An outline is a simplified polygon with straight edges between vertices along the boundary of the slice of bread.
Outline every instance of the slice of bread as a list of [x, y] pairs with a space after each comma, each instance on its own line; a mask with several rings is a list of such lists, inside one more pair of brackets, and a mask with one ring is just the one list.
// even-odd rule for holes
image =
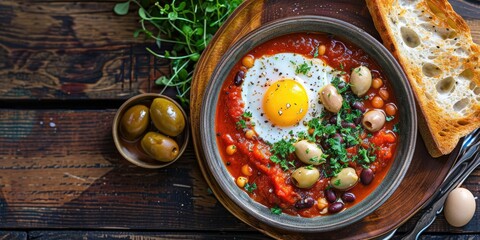
[[391, 51], [403, 68], [409, 80], [417, 101], [419, 124], [419, 129], [430, 154], [435, 157], [451, 153], [461, 138], [480, 126], [480, 49], [472, 40], [470, 29], [462, 17], [455, 13], [450, 4], [445, 0], [366, 0], [369, 11], [372, 16], [375, 26], [381, 37], [386, 48]]

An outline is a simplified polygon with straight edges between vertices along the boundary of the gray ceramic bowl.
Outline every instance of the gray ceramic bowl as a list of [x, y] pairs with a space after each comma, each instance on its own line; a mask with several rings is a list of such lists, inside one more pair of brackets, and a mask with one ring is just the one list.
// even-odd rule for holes
[[[275, 21], [252, 32], [243, 38], [227, 51], [217, 66], [206, 89], [203, 101], [200, 122], [202, 146], [206, 156], [206, 160], [210, 171], [225, 194], [242, 209], [263, 223], [284, 230], [296, 232], [324, 232], [341, 228], [360, 220], [371, 213], [383, 204], [392, 194], [396, 189], [407, 171], [414, 152], [417, 130], [417, 124], [414, 98], [406, 78], [401, 68], [392, 55], [379, 42], [364, 31], [352, 25], [342, 21], [330, 18], [314, 16], [300, 16]], [[233, 66], [250, 50], [261, 43], [279, 36], [297, 32], [316, 32], [329, 33], [346, 39], [361, 48], [376, 60], [390, 81], [398, 101], [398, 105], [401, 116], [401, 120], [399, 124], [400, 134], [400, 142], [397, 148], [394, 162], [382, 183], [366, 198], [352, 207], [333, 215], [310, 218], [297, 217], [285, 214], [277, 215], [272, 214], [268, 208], [252, 200], [248, 195], [235, 185], [232, 177], [224, 165], [217, 147], [214, 125], [216, 108], [222, 84]]]

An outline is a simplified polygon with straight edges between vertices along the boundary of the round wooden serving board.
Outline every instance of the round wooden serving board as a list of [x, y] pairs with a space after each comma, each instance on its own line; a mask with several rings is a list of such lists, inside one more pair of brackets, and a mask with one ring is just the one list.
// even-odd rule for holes
[[422, 139], [418, 138], [414, 156], [409, 169], [402, 183], [396, 191], [383, 206], [362, 220], [344, 229], [318, 234], [302, 234], [285, 232], [260, 223], [236, 206], [221, 190], [207, 168], [203, 151], [202, 152], [199, 128], [201, 105], [204, 91], [214, 69], [222, 56], [230, 46], [244, 35], [268, 22], [282, 18], [300, 15], [318, 15], [331, 17], [343, 20], [353, 24], [363, 29], [379, 40], [379, 37], [364, 1], [354, 1], [348, 0], [332, 2], [321, 0], [305, 0], [301, 1], [277, 0], [255, 0], [244, 2], [233, 14], [218, 32], [203, 54], [196, 68], [192, 85], [191, 96], [191, 123], [193, 139], [199, 164], [205, 178], [218, 200], [235, 216], [251, 226], [273, 237], [281, 239], [307, 239], [311, 238], [334, 239], [356, 238], [361, 239], [379, 237], [398, 227], [407, 220], [423, 206], [437, 189], [454, 161], [453, 157], [445, 156], [434, 160], [427, 152]]

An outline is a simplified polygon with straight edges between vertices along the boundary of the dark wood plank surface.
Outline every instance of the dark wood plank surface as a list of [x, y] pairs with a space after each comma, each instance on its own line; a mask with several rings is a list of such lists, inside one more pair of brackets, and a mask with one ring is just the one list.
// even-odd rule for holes
[[[0, 239], [149, 239], [153, 238], [174, 239], [263, 239], [267, 237], [238, 220], [223, 207], [209, 190], [196, 161], [192, 143], [178, 162], [164, 169], [150, 170], [135, 167], [120, 157], [113, 144], [110, 128], [116, 109], [125, 99], [138, 93], [160, 91], [152, 84], [156, 78], [168, 72], [168, 62], [151, 57], [144, 49], [153, 43], [133, 38], [133, 32], [139, 26], [133, 8], [130, 14], [120, 17], [113, 14], [112, 9], [116, 1], [28, 1], [2, 0], [0, 4], [0, 230]], [[460, 239], [478, 239], [480, 232], [480, 207], [477, 203], [477, 211], [473, 220], [463, 228], [451, 228], [441, 215], [427, 231], [425, 239], [443, 239], [442, 237]], [[458, 12], [466, 18], [476, 42], [480, 42], [480, 22], [478, 2], [457, 0], [451, 2]], [[476, 170], [463, 185], [480, 197], [480, 170]], [[399, 235], [413, 226], [413, 221], [409, 221], [398, 230]]]

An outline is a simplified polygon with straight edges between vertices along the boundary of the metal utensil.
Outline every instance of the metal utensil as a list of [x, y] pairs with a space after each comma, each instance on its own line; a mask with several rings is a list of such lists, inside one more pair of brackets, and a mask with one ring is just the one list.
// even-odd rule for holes
[[429, 227], [433, 223], [436, 218], [436, 216], [442, 212], [444, 203], [449, 193], [463, 182], [480, 164], [480, 129], [478, 129], [473, 132], [464, 138], [459, 154], [457, 155], [456, 162], [441, 185], [439, 189], [432, 199], [432, 202], [427, 205], [428, 209], [423, 213], [421, 217], [417, 222], [413, 230], [403, 237], [402, 239], [418, 239], [421, 233]]

